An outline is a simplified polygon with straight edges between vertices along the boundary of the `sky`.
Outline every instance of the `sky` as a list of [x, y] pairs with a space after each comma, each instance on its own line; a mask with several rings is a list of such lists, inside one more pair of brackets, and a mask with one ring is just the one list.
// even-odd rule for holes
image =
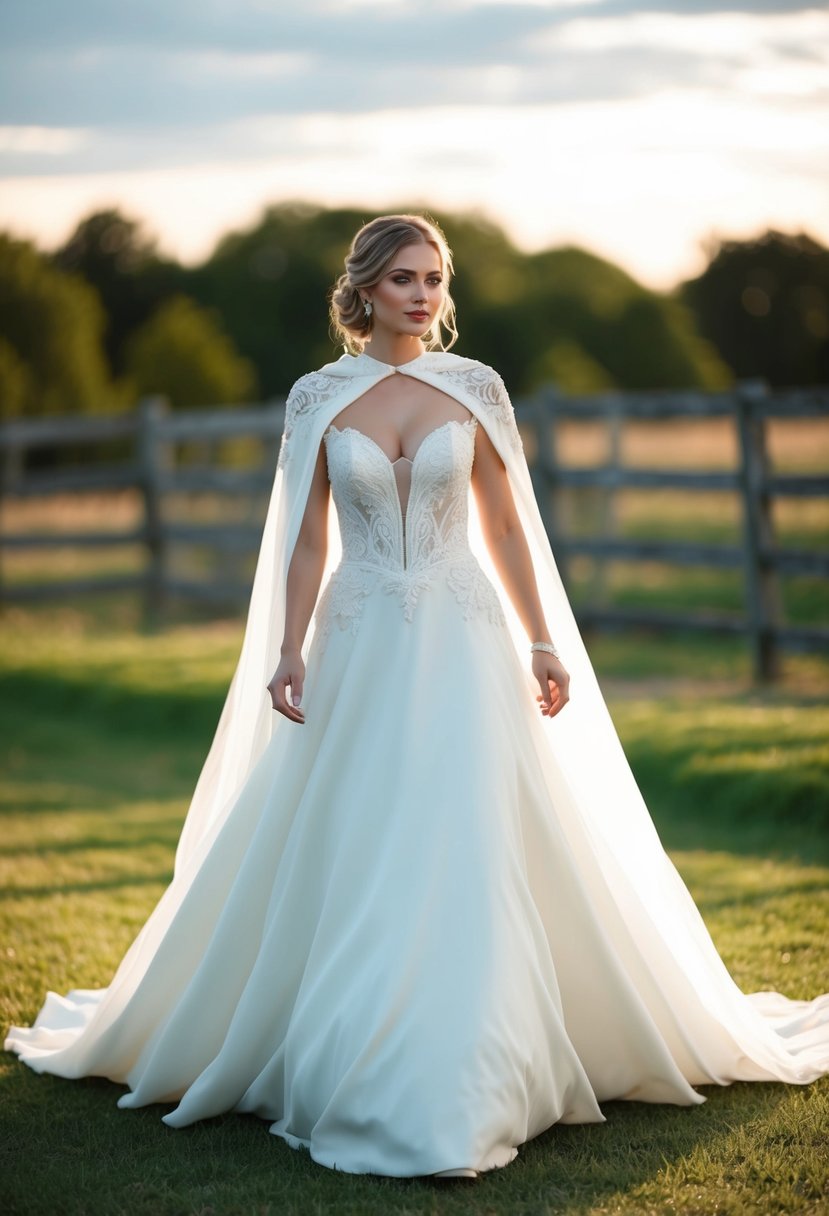
[[366, 217], [406, 205], [434, 211], [472, 211], [496, 221], [525, 251], [575, 243], [617, 263], [646, 285], [661, 291], [702, 270], [712, 240], [756, 236], [768, 227], [808, 234], [829, 245], [829, 5], [785, 0], [680, 3], [668, 0], [122, 0], [5, 0], [0, 5], [0, 228], [53, 249], [92, 210], [115, 206], [145, 223], [164, 251], [191, 265], [207, 256], [224, 231], [252, 225], [266, 204], [292, 199], [363, 208]]

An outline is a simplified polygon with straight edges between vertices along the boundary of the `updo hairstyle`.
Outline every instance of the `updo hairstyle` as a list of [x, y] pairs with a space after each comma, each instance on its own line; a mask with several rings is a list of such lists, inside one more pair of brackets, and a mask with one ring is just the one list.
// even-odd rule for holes
[[[425, 348], [446, 350], [454, 344], [458, 336], [455, 324], [455, 306], [447, 288], [453, 271], [452, 255], [444, 234], [436, 222], [417, 215], [399, 214], [378, 217], [364, 225], [354, 237], [345, 260], [345, 273], [340, 275], [330, 292], [330, 316], [333, 333], [352, 354], [360, 354], [372, 330], [373, 316], [366, 317], [360, 290], [374, 287], [387, 271], [400, 249], [409, 244], [430, 243], [439, 253], [444, 282], [444, 303], [440, 313], [433, 318], [431, 326], [424, 336]], [[441, 326], [446, 328], [450, 340], [444, 344]]]

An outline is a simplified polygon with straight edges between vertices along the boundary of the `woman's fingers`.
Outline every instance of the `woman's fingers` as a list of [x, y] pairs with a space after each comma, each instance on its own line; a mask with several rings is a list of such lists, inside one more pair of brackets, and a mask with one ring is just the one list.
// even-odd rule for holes
[[549, 714], [550, 718], [554, 716], [562, 710], [569, 700], [569, 677], [566, 677], [560, 682], [551, 681], [555, 690]]
[[549, 717], [555, 716], [563, 707], [566, 702], [560, 685], [551, 680], [551, 689], [550, 706], [548, 712]]
[[544, 716], [553, 717], [566, 705], [569, 699], [569, 678], [562, 668], [562, 675], [554, 674], [549, 670], [537, 677], [542, 691], [535, 699], [540, 703], [539, 709]]
[[303, 679], [300, 674], [296, 673], [291, 675], [289, 682], [291, 689], [291, 703], [293, 707], [298, 708], [301, 702], [303, 683]]
[[304, 713], [301, 707], [292, 705], [288, 698], [287, 690], [290, 680], [286, 678], [279, 681], [279, 694], [275, 707], [287, 717], [293, 721], [300, 723], [304, 723]]
[[303, 710], [298, 706], [294, 706], [288, 699], [287, 688], [291, 684], [292, 694], [301, 697], [301, 677], [285, 673], [274, 678], [268, 686], [274, 710], [281, 713], [292, 721], [302, 724], [305, 720]]
[[541, 693], [536, 699], [540, 702], [541, 713], [547, 716], [552, 716], [559, 698], [559, 691], [555, 682], [552, 678], [548, 678], [546, 691]]

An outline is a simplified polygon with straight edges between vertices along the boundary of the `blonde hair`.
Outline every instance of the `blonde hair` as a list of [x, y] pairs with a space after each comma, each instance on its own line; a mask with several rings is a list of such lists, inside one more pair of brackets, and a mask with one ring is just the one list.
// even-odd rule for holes
[[[424, 337], [425, 348], [448, 350], [458, 338], [454, 303], [448, 289], [453, 269], [452, 254], [444, 234], [436, 222], [419, 215], [399, 214], [377, 217], [363, 226], [354, 237], [345, 260], [345, 272], [339, 276], [330, 293], [330, 317], [333, 332], [351, 353], [361, 353], [372, 328], [373, 317], [366, 317], [360, 289], [375, 287], [401, 248], [410, 244], [428, 243], [436, 249], [440, 257], [445, 289], [443, 306]], [[448, 344], [443, 341], [442, 327], [446, 327], [449, 337]]]

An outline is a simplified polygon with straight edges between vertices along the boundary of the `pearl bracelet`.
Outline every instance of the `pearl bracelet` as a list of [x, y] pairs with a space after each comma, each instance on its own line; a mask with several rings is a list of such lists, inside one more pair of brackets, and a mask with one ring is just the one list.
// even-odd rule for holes
[[559, 653], [556, 648], [552, 643], [542, 642], [533, 642], [530, 647], [531, 652], [534, 651], [543, 651], [549, 653], [555, 657], [560, 658]]

